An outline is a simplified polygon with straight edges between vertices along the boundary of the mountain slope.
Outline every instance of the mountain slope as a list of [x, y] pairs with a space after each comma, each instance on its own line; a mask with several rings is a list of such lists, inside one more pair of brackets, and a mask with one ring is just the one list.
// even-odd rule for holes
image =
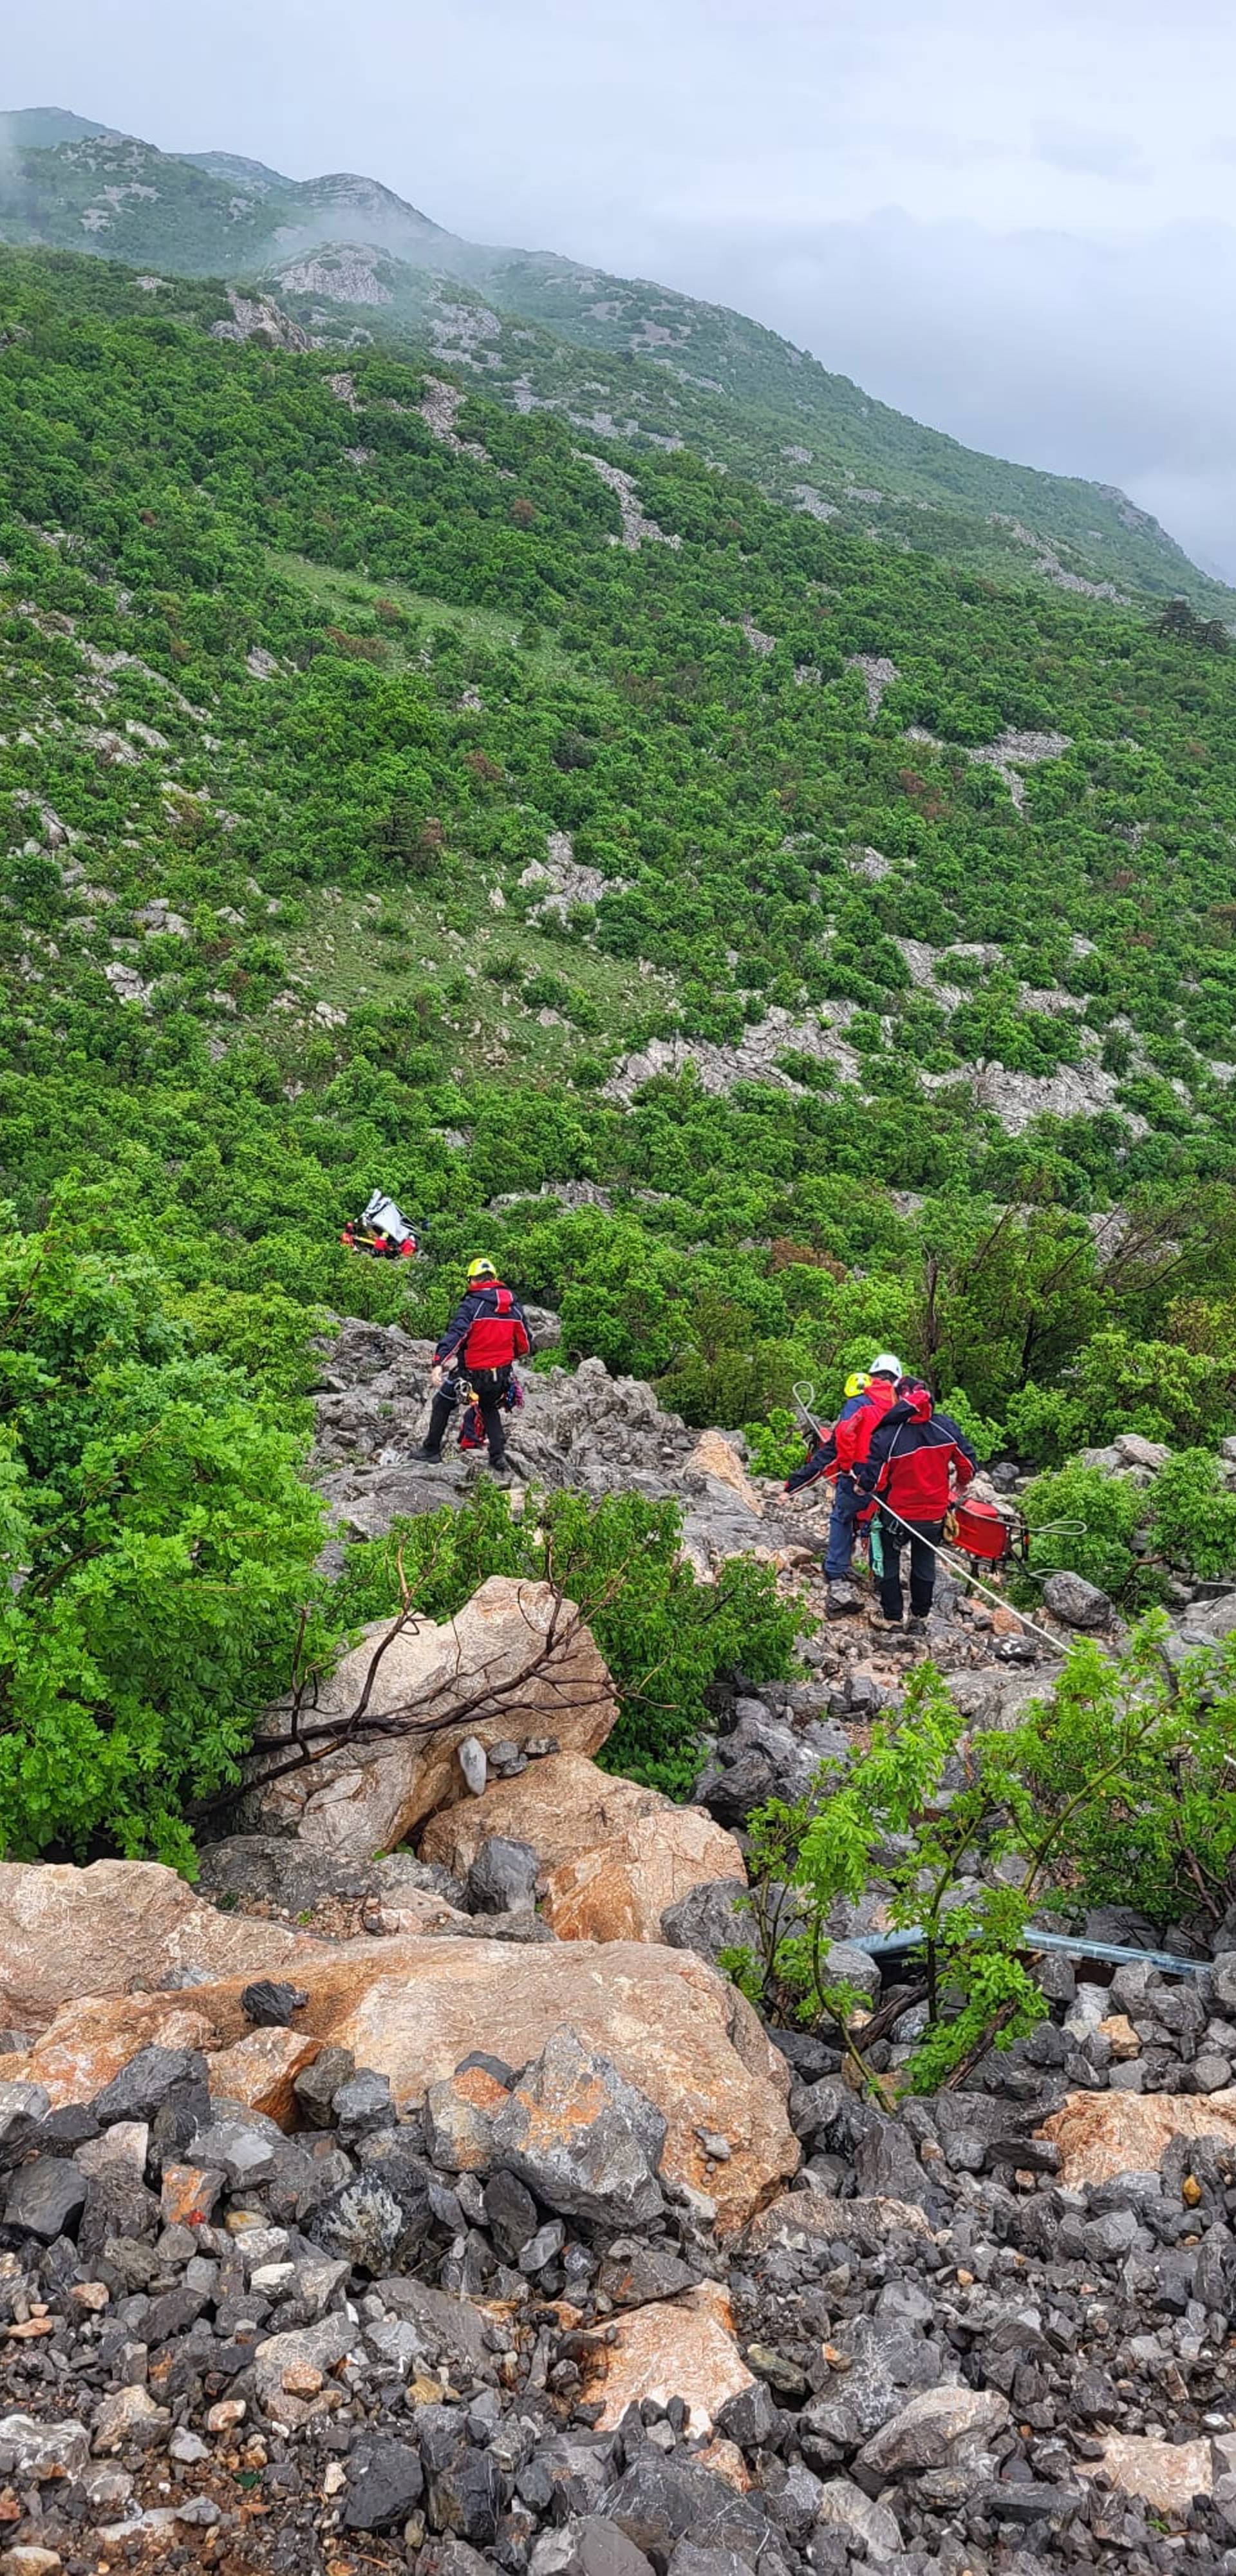
[[[686, 450], [648, 453], [459, 391], [378, 346], [340, 355], [211, 337], [223, 290], [134, 276], [94, 258], [0, 253], [0, 637], [7, 713], [0, 751], [0, 1183], [27, 1219], [69, 1178], [66, 1223], [103, 1208], [148, 1234], [205, 1336], [255, 1356], [293, 1345], [317, 1303], [443, 1322], [456, 1263], [484, 1247], [564, 1318], [568, 1349], [657, 1380], [691, 1420], [739, 1420], [878, 1343], [908, 1350], [1037, 1456], [1090, 1433], [1119, 1377], [1136, 1427], [1205, 1439], [1227, 1423], [1236, 1206], [1236, 656], [1048, 588], [1009, 590], [795, 515]], [[429, 1229], [432, 1268], [397, 1282], [348, 1261], [337, 1230], [379, 1180]]]
[[988, 458], [895, 412], [753, 321], [645, 281], [618, 278], [562, 257], [474, 245], [445, 230], [377, 182], [345, 173], [294, 183], [264, 165], [221, 152], [175, 157], [55, 111], [33, 110], [8, 119], [10, 150], [0, 161], [0, 240], [94, 251], [147, 270], [257, 282], [291, 301], [314, 338], [351, 340], [360, 332], [415, 347], [426, 339], [521, 410], [546, 405], [628, 437], [695, 444], [796, 510], [1010, 579], [1040, 578], [1069, 589], [1183, 595], [1212, 614], [1229, 615], [1234, 594], [1198, 571], [1158, 525], [1117, 490]]

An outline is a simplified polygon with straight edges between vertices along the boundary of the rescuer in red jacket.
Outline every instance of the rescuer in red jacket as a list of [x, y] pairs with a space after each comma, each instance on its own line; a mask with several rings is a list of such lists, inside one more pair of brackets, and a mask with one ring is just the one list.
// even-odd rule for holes
[[435, 1348], [433, 1378], [435, 1389], [427, 1435], [419, 1453], [424, 1460], [440, 1460], [444, 1433], [465, 1381], [475, 1389], [486, 1434], [491, 1468], [498, 1469], [503, 1465], [506, 1441], [502, 1406], [514, 1360], [527, 1354], [531, 1347], [523, 1310], [490, 1261], [479, 1258], [468, 1267], [466, 1292]]
[[910, 1604], [912, 1621], [925, 1621], [932, 1607], [936, 1563], [933, 1551], [942, 1539], [944, 1521], [955, 1493], [966, 1488], [977, 1468], [976, 1454], [957, 1423], [949, 1415], [935, 1412], [930, 1391], [915, 1379], [901, 1379], [896, 1390], [897, 1400], [873, 1431], [866, 1460], [855, 1467], [855, 1481], [864, 1492], [876, 1495], [881, 1503], [880, 1532], [883, 1568], [879, 1587], [884, 1620], [900, 1625], [902, 1617], [901, 1553], [908, 1540], [910, 1548]]

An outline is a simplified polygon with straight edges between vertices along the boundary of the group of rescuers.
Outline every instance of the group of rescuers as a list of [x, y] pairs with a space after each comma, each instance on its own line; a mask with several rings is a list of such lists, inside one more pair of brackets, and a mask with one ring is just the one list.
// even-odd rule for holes
[[[846, 1383], [844, 1404], [834, 1425], [824, 1427], [807, 1460], [787, 1479], [786, 1492], [799, 1493], [823, 1478], [833, 1484], [833, 1502], [824, 1572], [831, 1587], [847, 1581], [860, 1528], [875, 1524], [872, 1553], [884, 1621], [901, 1625], [904, 1607], [900, 1561], [908, 1544], [911, 1626], [926, 1620], [932, 1605], [936, 1559], [948, 1510], [976, 1473], [977, 1455], [957, 1423], [948, 1414], [935, 1411], [929, 1388], [903, 1370], [897, 1357], [884, 1351]], [[838, 1594], [834, 1607], [851, 1606]]]
[[[901, 1561], [908, 1544], [911, 1622], [924, 1622], [932, 1606], [936, 1557], [949, 1507], [977, 1470], [976, 1452], [952, 1416], [935, 1410], [930, 1391], [919, 1379], [905, 1373], [894, 1354], [883, 1352], [846, 1382], [845, 1399], [835, 1424], [823, 1426], [808, 1458], [787, 1480], [786, 1491], [795, 1495], [823, 1479], [833, 1485], [833, 1501], [824, 1571], [830, 1586], [847, 1582], [860, 1529], [876, 1522], [880, 1608], [885, 1621], [901, 1625], [904, 1608]], [[513, 1364], [532, 1348], [524, 1311], [491, 1262], [477, 1258], [468, 1268], [465, 1292], [434, 1349], [432, 1410], [420, 1457], [440, 1461], [444, 1436], [456, 1405], [473, 1389], [493, 1470], [503, 1469]]]

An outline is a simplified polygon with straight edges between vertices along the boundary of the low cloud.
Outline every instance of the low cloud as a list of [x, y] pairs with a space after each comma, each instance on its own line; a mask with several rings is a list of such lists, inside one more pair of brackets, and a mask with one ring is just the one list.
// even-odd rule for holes
[[1148, 183], [1153, 174], [1152, 164], [1132, 135], [1091, 131], [1062, 122], [1047, 121], [1038, 126], [1035, 137], [1036, 157], [1052, 168], [1070, 174], [1137, 184]]
[[1236, 402], [1236, 229], [1185, 225], [1119, 241], [1092, 242], [1064, 232], [1030, 231], [996, 237], [971, 222], [931, 226], [889, 209], [861, 224], [771, 228], [761, 234], [658, 226], [641, 244], [644, 271], [753, 313], [893, 406], [986, 451], [1057, 472], [1120, 485], [1207, 567], [1236, 582], [1236, 454], [1229, 430]]

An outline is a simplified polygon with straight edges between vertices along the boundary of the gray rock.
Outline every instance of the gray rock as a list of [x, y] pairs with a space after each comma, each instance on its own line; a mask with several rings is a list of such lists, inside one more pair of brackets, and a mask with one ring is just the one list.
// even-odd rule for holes
[[521, 2250], [518, 2259], [518, 2269], [531, 2278], [552, 2262], [561, 2251], [565, 2241], [565, 2225], [559, 2218], [544, 2223]]
[[321, 2050], [317, 2058], [294, 2079], [293, 2092], [300, 2114], [310, 2127], [322, 2129], [331, 2127], [334, 2122], [333, 2104], [336, 2093], [355, 2071], [352, 2051], [342, 2047], [328, 2046]]
[[1236, 2014], [1236, 1949], [1219, 1952], [1214, 1961], [1211, 1972], [1211, 1990], [1214, 2001], [1226, 2014]]
[[902, 2535], [895, 2515], [888, 2506], [870, 2497], [853, 2481], [842, 2475], [824, 2481], [818, 2516], [820, 2522], [843, 2533], [855, 2551], [861, 2551], [878, 2566], [892, 2559], [902, 2548]]
[[201, 2052], [148, 2046], [136, 2054], [109, 2085], [94, 2097], [92, 2107], [100, 2128], [121, 2121], [153, 2121], [166, 2097], [176, 2085], [206, 2080], [206, 2061]]
[[770, 2533], [767, 2517], [753, 2497], [737, 2495], [719, 2476], [692, 2462], [663, 2456], [651, 2447], [640, 2448], [605, 2501], [604, 2511], [644, 2553], [661, 2566], [673, 2559], [676, 2545], [688, 2536], [695, 2549], [732, 2551], [748, 2568], [767, 2567]]
[[258, 2186], [274, 2178], [276, 2149], [284, 2144], [282, 2133], [274, 2122], [257, 2112], [232, 2115], [221, 2114], [195, 2136], [193, 2143], [194, 2161], [204, 2167], [218, 2167], [233, 2187]]
[[775, 2442], [780, 2424], [779, 2411], [764, 2380], [757, 2378], [752, 2384], [725, 2401], [716, 2414], [715, 2430], [734, 2442], [744, 2453], [753, 2453]]
[[750, 1909], [740, 1904], [738, 1885], [733, 1879], [698, 1885], [662, 1913], [660, 1926], [662, 1937], [667, 1946], [695, 1952], [714, 1965], [722, 1950], [752, 1945], [754, 1927]]
[[287, 2027], [293, 2016], [308, 2000], [306, 1992], [289, 1983], [267, 1979], [257, 1981], [244, 1989], [240, 1998], [241, 2008], [248, 2020], [256, 2027]]
[[494, 2541], [505, 2500], [504, 2479], [492, 2452], [470, 2449], [462, 2451], [429, 2479], [429, 2515], [435, 2530], [449, 2532], [482, 2549]]
[[425, 2242], [432, 2222], [430, 2169], [410, 2154], [400, 2153], [352, 2176], [305, 2219], [304, 2232], [326, 2252], [375, 2277], [410, 2264]]
[[660, 2213], [663, 2203], [657, 2174], [666, 2136], [665, 2117], [601, 2053], [590, 2050], [573, 2030], [557, 2030], [494, 2122], [494, 2154], [553, 2211], [601, 2222], [643, 2224]]
[[213, 1900], [226, 1899], [243, 1912], [270, 1905], [293, 1916], [311, 1912], [327, 1901], [361, 1902], [378, 1892], [380, 1863], [334, 1858], [292, 1838], [261, 1834], [238, 1834], [203, 1848], [199, 1860], [199, 1888]]
[[347, 2469], [347, 2492], [342, 2521], [347, 2530], [384, 2533], [401, 2527], [424, 2493], [424, 2478], [418, 2450], [409, 2442], [369, 2437], [358, 2444], [349, 2457]]
[[526, 2187], [513, 2173], [503, 2170], [491, 2176], [484, 2189], [484, 2204], [486, 2220], [499, 2251], [514, 2262], [535, 2233], [539, 2223], [539, 2216], [534, 2199]]
[[1101, 1629], [1109, 1625], [1114, 1607], [1108, 1594], [1075, 1573], [1062, 1570], [1049, 1576], [1043, 1586], [1043, 1600], [1049, 1611], [1066, 1625], [1083, 1630]]
[[[749, 2563], [748, 2559], [729, 2548], [700, 2546], [691, 2538], [684, 2538], [676, 2544], [669, 2562], [668, 2576], [744, 2576]], [[770, 2544], [759, 2564], [772, 2575], [783, 2564], [771, 2544], [770, 2534]]]
[[310, 2327], [288, 2331], [258, 2342], [253, 2354], [254, 2379], [259, 2397], [265, 2406], [282, 2393], [285, 2371], [305, 2365], [325, 2374], [361, 2341], [361, 2328], [355, 2318], [342, 2314], [331, 2314]]
[[653, 2576], [651, 2563], [616, 2524], [600, 2515], [586, 2515], [572, 2528], [569, 2576]]
[[487, 1759], [484, 1747], [476, 1736], [468, 1735], [456, 1747], [456, 1756], [466, 1787], [471, 1795], [479, 1797], [484, 1793], [487, 1776]]
[[951, 2386], [919, 2391], [867, 2442], [860, 2455], [861, 2465], [888, 2480], [922, 2471], [973, 2464], [1005, 2426], [1010, 2414], [1009, 2400], [998, 2391]]
[[483, 2316], [472, 2302], [409, 2276], [386, 2276], [377, 2281], [377, 2291], [389, 2313], [414, 2330], [416, 2338], [416, 2358], [434, 2364], [444, 2361], [466, 2375], [475, 2375], [485, 2368], [489, 2357]]
[[24, 2152], [50, 2109], [50, 2097], [42, 2085], [23, 2081], [0, 2081], [0, 2170]]
[[831, 1940], [828, 1945], [823, 1968], [823, 1981], [827, 1988], [850, 1986], [856, 1988], [870, 2006], [878, 1999], [881, 1988], [881, 1972], [876, 1959], [855, 1944], [840, 1940]]
[[906, 2127], [897, 2119], [881, 2118], [858, 2139], [854, 2152], [854, 2163], [859, 2192], [929, 2207], [933, 2194]]
[[597, 2289], [616, 2307], [636, 2307], [674, 2297], [692, 2285], [698, 2276], [671, 2247], [656, 2242], [650, 2243], [634, 2239], [618, 2239], [611, 2245], [607, 2259], [602, 2263], [597, 2279]]
[[62, 2235], [75, 2234], [87, 2200], [88, 2179], [70, 2159], [39, 2156], [18, 2168], [10, 2183], [4, 2207], [5, 2226], [49, 2245]]
[[358, 2069], [344, 2078], [332, 2097], [332, 2111], [342, 2136], [351, 2143], [375, 2130], [392, 2127], [397, 2116], [388, 2077], [371, 2069]]
[[771, 2519], [784, 2534], [793, 2548], [800, 2549], [806, 2544], [817, 2521], [823, 2489], [822, 2481], [800, 2460], [787, 2466], [777, 2461], [765, 2471], [763, 2486]]
[[468, 1873], [467, 1897], [474, 1910], [488, 1916], [532, 1908], [535, 1903], [539, 1862], [535, 1850], [528, 1843], [500, 1836], [490, 1836], [483, 1842]]
[[22, 2413], [0, 2415], [0, 2479], [18, 2478], [23, 2484], [76, 2476], [85, 2469], [90, 2453], [90, 2436], [85, 2426], [73, 2418], [41, 2423]]

